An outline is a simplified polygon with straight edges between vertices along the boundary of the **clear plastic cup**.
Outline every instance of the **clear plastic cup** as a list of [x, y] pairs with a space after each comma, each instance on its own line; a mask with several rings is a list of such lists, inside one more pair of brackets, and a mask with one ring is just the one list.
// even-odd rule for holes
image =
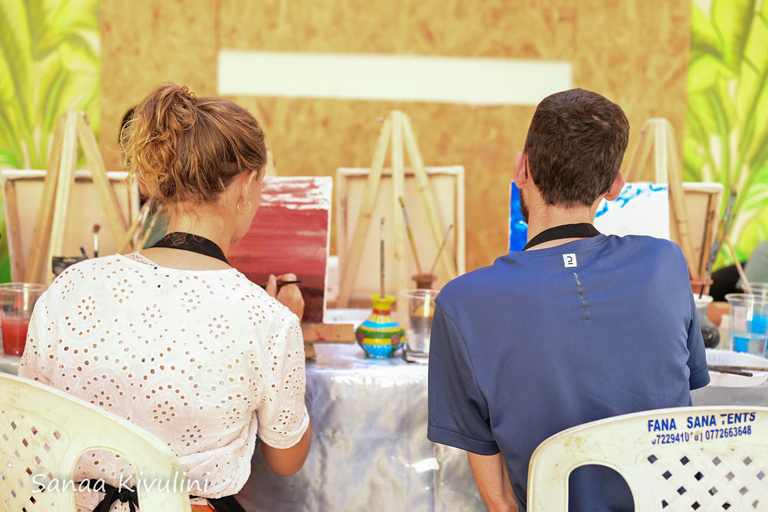
[[768, 299], [756, 294], [728, 294], [724, 297], [730, 304], [730, 332], [732, 345], [734, 352], [743, 352], [766, 357], [766, 346], [768, 342]]
[[0, 283], [0, 321], [2, 330], [3, 350], [5, 355], [20, 356], [24, 350], [30, 318], [36, 301], [46, 289], [45, 285], [32, 283], [17, 283]]
[[429, 353], [432, 322], [435, 306], [434, 298], [438, 295], [438, 290], [422, 289], [405, 290], [400, 293], [400, 300], [405, 301], [406, 305], [405, 309], [406, 313], [405, 318], [400, 321], [406, 331], [406, 350], [408, 354], [417, 357], [428, 357]]
[[[749, 289], [753, 295], [759, 296], [763, 298], [768, 298], [768, 283], [756, 282], [755, 283], [749, 282]], [[742, 285], [742, 289], [744, 293], [748, 293], [746, 286]]]

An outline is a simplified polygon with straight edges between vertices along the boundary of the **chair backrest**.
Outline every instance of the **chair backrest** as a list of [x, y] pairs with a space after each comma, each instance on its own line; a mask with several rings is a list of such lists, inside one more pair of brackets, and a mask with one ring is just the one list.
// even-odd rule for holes
[[554, 435], [539, 445], [530, 460], [528, 482], [528, 512], [555, 512], [568, 510], [568, 476], [576, 467], [592, 464], [607, 466], [617, 471], [627, 482], [633, 494], [636, 511], [664, 510], [664, 512], [701, 510], [706, 511], [724, 510], [739, 511], [768, 510], [768, 407], [713, 407], [659, 409], [609, 418], [577, 426]]
[[[136, 474], [151, 475], [157, 485], [138, 485], [138, 495], [141, 512], [187, 512], [191, 510], [186, 485], [181, 484], [185, 475], [176, 457], [164, 443], [146, 431], [115, 415], [48, 386], [0, 372], [0, 511], [38, 511], [75, 512], [74, 486], [64, 483], [67, 479], [71, 480], [76, 464], [83, 453], [94, 450], [109, 450], [125, 458], [132, 465]], [[48, 481], [49, 489], [59, 492], [39, 492], [39, 483]], [[166, 477], [169, 483], [159, 483]]]

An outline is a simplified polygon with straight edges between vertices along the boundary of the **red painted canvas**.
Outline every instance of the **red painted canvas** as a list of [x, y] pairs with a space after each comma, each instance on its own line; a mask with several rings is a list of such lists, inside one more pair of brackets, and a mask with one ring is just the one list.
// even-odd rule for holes
[[325, 310], [325, 296], [330, 227], [330, 209], [332, 189], [332, 177], [267, 177], [264, 181], [261, 204], [247, 235], [237, 244], [231, 248], [228, 257], [230, 263], [255, 283], [264, 283], [270, 274], [280, 275], [291, 271], [303, 282], [299, 285], [305, 301], [304, 322], [322, 322]]

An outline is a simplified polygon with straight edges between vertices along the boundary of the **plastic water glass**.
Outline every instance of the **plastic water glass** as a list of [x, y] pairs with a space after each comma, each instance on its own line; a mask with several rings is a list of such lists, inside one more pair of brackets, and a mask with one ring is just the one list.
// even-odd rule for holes
[[27, 336], [28, 327], [34, 306], [37, 300], [46, 289], [45, 285], [30, 283], [5, 283], [0, 285], [0, 321], [2, 329], [3, 347], [5, 355], [19, 356], [23, 353]]
[[730, 305], [730, 332], [733, 350], [737, 352], [743, 352], [766, 357], [766, 346], [768, 342], [768, 299], [756, 294], [729, 294], [725, 296]]
[[400, 295], [400, 299], [406, 302], [406, 309], [407, 314], [401, 322], [406, 331], [406, 350], [408, 354], [417, 357], [425, 358], [429, 356], [431, 329], [435, 306], [434, 298], [438, 295], [438, 290], [423, 289], [403, 290]]

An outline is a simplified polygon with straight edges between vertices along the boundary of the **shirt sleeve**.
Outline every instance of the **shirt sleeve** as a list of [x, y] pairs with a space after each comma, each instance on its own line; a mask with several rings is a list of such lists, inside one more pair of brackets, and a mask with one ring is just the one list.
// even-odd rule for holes
[[36, 303], [30, 320], [27, 337], [17, 376], [51, 385], [50, 373], [53, 367], [53, 348], [49, 339], [44, 335], [48, 332], [47, 309], [47, 292], [40, 297]]
[[693, 294], [690, 294], [691, 319], [688, 329], [688, 338], [687, 343], [689, 354], [687, 365], [690, 371], [689, 384], [691, 390], [700, 388], [705, 386], [710, 383], [710, 378], [706, 358], [706, 352], [698, 318], [698, 315]]
[[477, 383], [472, 363], [463, 335], [454, 321], [437, 303], [433, 319], [430, 346], [430, 359], [428, 373], [428, 439], [434, 442], [451, 446], [470, 452], [485, 455], [493, 455], [500, 452], [492, 434], [487, 403]]
[[749, 282], [764, 282], [768, 281], [768, 242], [763, 242], [756, 246], [749, 258], [744, 268], [746, 277]]
[[270, 370], [264, 374], [267, 378], [264, 383], [265, 389], [263, 401], [257, 409], [258, 429], [258, 437], [271, 447], [281, 449], [290, 448], [299, 442], [309, 425], [309, 417], [305, 403], [305, 389], [306, 383], [304, 346], [298, 318], [286, 310], [289, 317], [267, 342]]

